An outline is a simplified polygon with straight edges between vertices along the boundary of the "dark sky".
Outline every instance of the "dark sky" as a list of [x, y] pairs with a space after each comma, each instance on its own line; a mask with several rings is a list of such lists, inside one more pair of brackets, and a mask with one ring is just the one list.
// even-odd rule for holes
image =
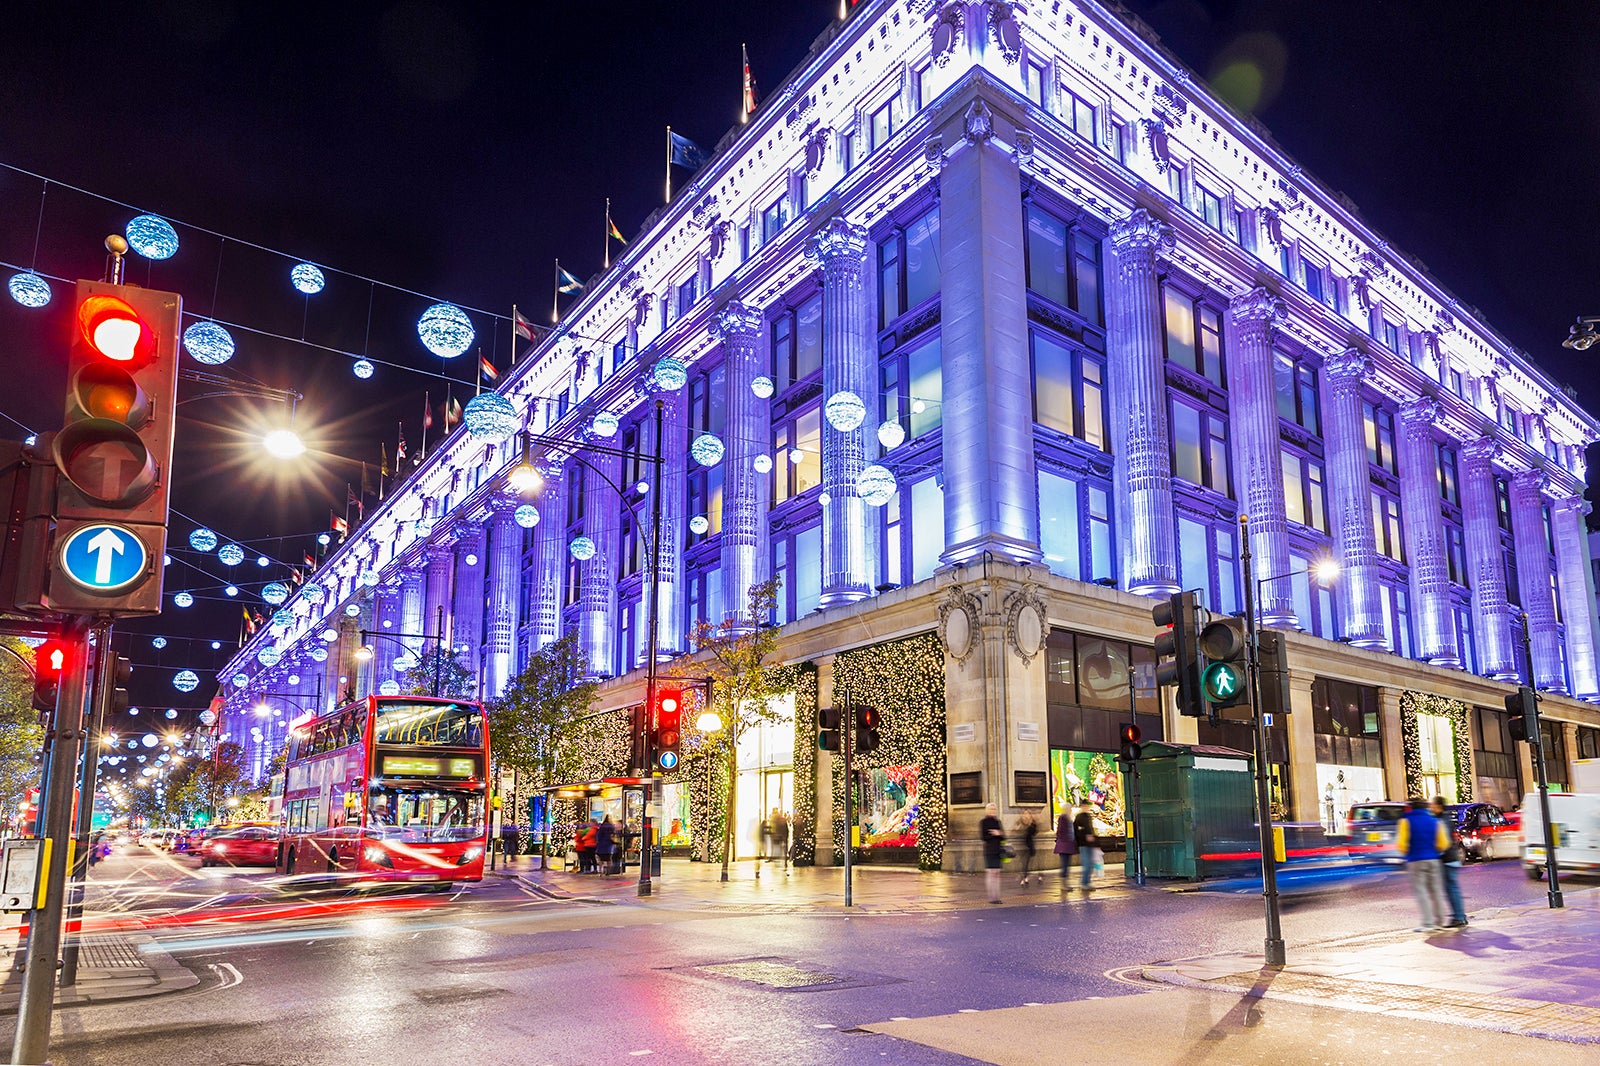
[[[296, 426], [324, 453], [317, 474], [266, 472], [248, 441], [284, 412], [263, 400], [188, 399], [180, 434], [176, 507], [233, 539], [295, 561], [359, 469], [331, 456], [375, 460], [382, 440], [391, 451], [401, 418], [415, 450], [424, 388], [437, 404], [445, 384], [403, 368], [471, 377], [470, 358], [442, 364], [417, 343], [413, 323], [428, 300], [388, 289], [374, 289], [361, 276], [501, 315], [515, 302], [536, 322], [548, 317], [553, 258], [584, 278], [599, 267], [604, 197], [628, 235], [660, 202], [663, 127], [669, 123], [709, 149], [738, 116], [739, 43], [747, 42], [761, 88], [776, 88], [837, 10], [837, 1], [533, 4], [347, 3], [294, 7], [205, 0], [17, 5], [0, 37], [0, 160], [179, 222], [181, 249], [173, 261], [134, 262], [129, 280], [183, 292], [186, 309], [397, 364], [360, 383], [349, 372], [349, 359], [304, 345], [236, 332], [241, 352], [224, 370], [305, 393]], [[1305, 170], [1353, 198], [1372, 225], [1600, 412], [1600, 384], [1580, 354], [1559, 347], [1569, 321], [1599, 311], [1591, 235], [1600, 232], [1600, 90], [1594, 77], [1600, 6], [1585, 3], [1160, 1], [1128, 3], [1203, 78], [1244, 54], [1266, 62], [1270, 77], [1254, 111]], [[161, 668], [136, 677], [136, 702], [162, 707], [201, 704], [237, 635], [241, 603], [259, 604], [250, 587], [281, 573], [247, 561], [238, 601], [222, 597], [227, 576], [213, 558], [209, 576], [173, 566], [168, 593], [185, 585], [202, 591], [202, 604], [122, 627], [171, 636]], [[38, 430], [59, 425], [67, 291], [43, 312], [0, 299], [0, 412]], [[98, 276], [102, 240], [135, 212], [51, 186], [39, 232], [38, 269], [61, 277]], [[0, 262], [33, 264], [40, 181], [0, 170]], [[247, 243], [330, 267], [328, 290], [306, 302], [287, 285], [292, 261], [247, 247]], [[481, 344], [503, 367], [509, 344], [504, 325], [474, 314]], [[169, 687], [171, 668], [190, 664], [203, 673], [202, 689], [184, 699]], [[136, 661], [158, 665], [146, 637], [134, 643]], [[182, 544], [192, 524], [174, 517], [174, 542]]]

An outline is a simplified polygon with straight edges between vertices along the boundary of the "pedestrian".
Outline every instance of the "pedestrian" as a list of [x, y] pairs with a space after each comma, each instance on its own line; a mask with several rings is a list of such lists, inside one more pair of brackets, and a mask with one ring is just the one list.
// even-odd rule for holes
[[986, 885], [988, 900], [991, 904], [1000, 904], [1001, 870], [1004, 859], [1005, 836], [995, 803], [989, 803], [985, 809], [985, 815], [979, 824], [979, 831], [982, 842], [986, 874]]
[[1448, 845], [1441, 856], [1441, 876], [1445, 898], [1449, 906], [1450, 919], [1446, 924], [1446, 928], [1460, 928], [1468, 924], [1462, 896], [1458, 881], [1459, 871], [1463, 863], [1464, 854], [1456, 828], [1453, 814], [1448, 811], [1443, 797], [1435, 797], [1432, 803], [1432, 812], [1441, 822], [1448, 836]]
[[1442, 927], [1443, 906], [1440, 897], [1441, 867], [1440, 858], [1449, 846], [1449, 836], [1442, 822], [1431, 813], [1425, 800], [1420, 797], [1410, 797], [1408, 812], [1398, 820], [1396, 832], [1396, 847], [1404, 861], [1419, 910], [1421, 923], [1412, 931], [1425, 932]]
[[1073, 820], [1073, 832], [1080, 862], [1080, 886], [1086, 890], [1090, 887], [1092, 875], [1099, 863], [1099, 841], [1094, 829], [1093, 817], [1087, 808], [1079, 808]]
[[[772, 842], [773, 836], [772, 815], [760, 821], [759, 831], [761, 842], [761, 851], [759, 859], [770, 861], [772, 854]], [[777, 814], [775, 808], [771, 815]]]
[[1077, 853], [1076, 837], [1073, 824], [1073, 812], [1065, 809], [1058, 817], [1056, 825], [1054, 851], [1060, 858], [1060, 878], [1064, 883], [1069, 874], [1073, 856]]
[[580, 873], [592, 872], [595, 868], [595, 854], [598, 825], [591, 815], [590, 820], [582, 827], [578, 838], [579, 868]]
[[1018, 884], [1025, 887], [1030, 881], [1032, 864], [1036, 853], [1036, 839], [1039, 828], [1037, 815], [1032, 808], [1025, 808], [1019, 816], [1018, 833], [1021, 843], [1019, 858], [1022, 865], [1022, 875]]
[[775, 812], [772, 821], [772, 829], [774, 846], [781, 855], [785, 869], [788, 864], [788, 851], [790, 832], [790, 824], [788, 816], [780, 810]]
[[613, 859], [615, 847], [615, 826], [608, 814], [595, 829], [595, 843], [598, 872], [609, 875], [613, 872]]

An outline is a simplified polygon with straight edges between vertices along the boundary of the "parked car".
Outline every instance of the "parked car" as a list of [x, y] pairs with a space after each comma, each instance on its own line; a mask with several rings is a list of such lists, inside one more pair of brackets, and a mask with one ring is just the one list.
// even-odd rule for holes
[[220, 826], [203, 840], [198, 851], [202, 867], [217, 865], [250, 866], [274, 866], [277, 860], [278, 836], [275, 828], [264, 826]]
[[172, 849], [175, 853], [197, 853], [199, 846], [207, 834], [207, 829], [199, 827], [178, 831], [174, 838]]
[[1351, 857], [1383, 862], [1396, 862], [1400, 860], [1395, 841], [1397, 824], [1408, 808], [1408, 804], [1395, 801], [1382, 801], [1355, 805], [1350, 808], [1346, 819]]
[[1454, 818], [1456, 834], [1467, 861], [1478, 861], [1518, 857], [1520, 844], [1519, 831], [1520, 819], [1512, 820], [1497, 806], [1481, 801], [1448, 805], [1445, 810]]

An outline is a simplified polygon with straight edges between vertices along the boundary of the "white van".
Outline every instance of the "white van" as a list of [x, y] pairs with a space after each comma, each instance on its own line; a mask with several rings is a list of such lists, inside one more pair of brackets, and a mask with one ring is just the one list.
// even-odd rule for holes
[[[1554, 826], [1555, 857], [1560, 871], [1600, 873], [1600, 793], [1552, 793], [1549, 797], [1551, 819]], [[1526, 793], [1521, 810], [1522, 860], [1529, 879], [1540, 880], [1545, 876], [1544, 832], [1539, 792]]]

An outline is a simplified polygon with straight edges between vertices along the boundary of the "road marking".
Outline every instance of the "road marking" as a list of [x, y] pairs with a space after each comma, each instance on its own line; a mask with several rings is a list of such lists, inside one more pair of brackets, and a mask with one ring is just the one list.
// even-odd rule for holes
[[817, 1023], [813, 1027], [820, 1030], [830, 1030], [838, 1028], [835, 1025], [826, 1023]]
[[219, 989], [225, 989], [238, 986], [243, 983], [243, 975], [232, 963], [222, 963], [220, 964], [208, 964], [208, 968], [212, 970], [220, 982]]
[[649, 1049], [632, 1050], [628, 1054], [632, 1057], [646, 1056], [654, 1053]]

